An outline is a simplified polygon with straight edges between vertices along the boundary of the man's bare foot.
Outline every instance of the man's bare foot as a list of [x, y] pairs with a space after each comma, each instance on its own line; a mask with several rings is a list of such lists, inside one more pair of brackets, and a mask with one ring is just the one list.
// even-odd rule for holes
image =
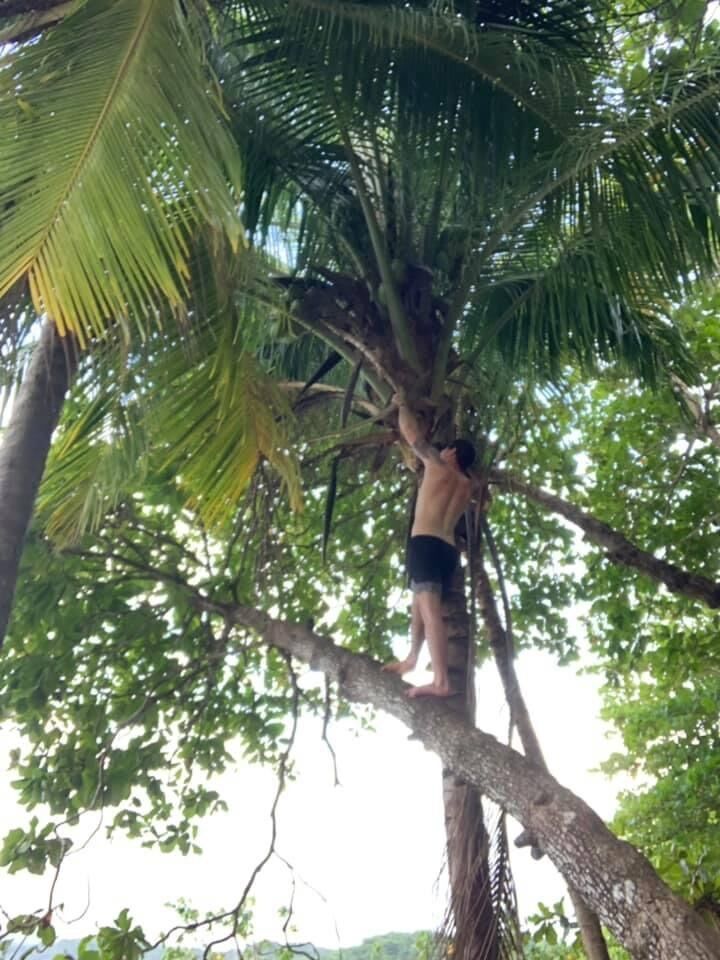
[[408, 658], [402, 661], [394, 661], [383, 666], [382, 671], [395, 673], [401, 676], [415, 669], [416, 661], [410, 658]]
[[440, 684], [433, 683], [429, 684], [410, 688], [406, 695], [410, 698], [416, 698], [426, 696], [432, 696], [442, 698], [450, 697], [455, 695], [455, 691], [450, 688], [448, 684]]

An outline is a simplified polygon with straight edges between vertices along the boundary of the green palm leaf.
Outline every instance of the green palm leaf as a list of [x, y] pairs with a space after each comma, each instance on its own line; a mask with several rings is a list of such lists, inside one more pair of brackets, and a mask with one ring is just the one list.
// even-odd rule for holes
[[178, 0], [91, 0], [38, 42], [10, 51], [0, 63], [0, 185], [0, 296], [22, 276], [27, 275], [36, 309], [49, 314], [62, 332], [73, 331], [83, 343], [102, 332], [110, 318], [127, 326], [129, 315], [144, 329], [160, 304], [180, 307], [186, 288], [190, 242], [198, 222], [222, 228], [236, 247], [242, 233], [232, 188], [239, 188], [237, 152], [219, 117], [220, 100], [202, 66], [200, 52]]
[[146, 479], [149, 457], [148, 440], [136, 406], [126, 406], [119, 401], [118, 392], [108, 389], [88, 404], [74, 404], [72, 412], [66, 416], [57, 441], [52, 448], [37, 505], [37, 514], [48, 536], [61, 547], [73, 544], [89, 531], [94, 532], [99, 529], [108, 512], [115, 508], [127, 494]]
[[165, 442], [165, 464], [179, 474], [181, 487], [204, 522], [210, 527], [217, 526], [232, 517], [262, 457], [268, 460], [284, 481], [292, 508], [301, 509], [302, 503], [299, 472], [296, 459], [287, 446], [286, 423], [291, 413], [287, 400], [262, 370], [253, 355], [240, 349], [230, 350], [228, 344], [221, 341], [213, 352], [187, 372], [179, 352], [176, 377], [171, 374], [160, 388], [154, 419], [157, 439]]
[[[180, 336], [169, 349], [158, 351], [155, 341], [143, 347], [142, 354], [127, 358], [119, 341], [87, 364], [68, 406], [50, 457], [38, 504], [38, 514], [48, 535], [62, 547], [75, 542], [86, 533], [98, 530], [109, 513], [143, 484], [145, 492], [173, 477], [179, 505], [188, 503], [207, 526], [216, 528], [233, 517], [262, 457], [266, 459], [285, 483], [292, 508], [302, 508], [298, 463], [288, 447], [286, 424], [291, 415], [287, 399], [261, 370], [253, 355], [229, 343], [222, 328], [217, 339], [206, 325], [201, 335], [189, 341]], [[89, 393], [96, 395], [89, 404], [83, 398]], [[138, 366], [144, 371], [139, 378], [133, 370]]]

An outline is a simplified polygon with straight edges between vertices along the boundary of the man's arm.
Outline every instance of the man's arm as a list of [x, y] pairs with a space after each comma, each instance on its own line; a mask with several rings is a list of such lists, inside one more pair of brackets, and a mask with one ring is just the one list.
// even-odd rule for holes
[[442, 461], [437, 451], [422, 434], [416, 418], [407, 406], [402, 395], [396, 394], [393, 399], [398, 408], [400, 433], [423, 463], [431, 462], [441, 464]]

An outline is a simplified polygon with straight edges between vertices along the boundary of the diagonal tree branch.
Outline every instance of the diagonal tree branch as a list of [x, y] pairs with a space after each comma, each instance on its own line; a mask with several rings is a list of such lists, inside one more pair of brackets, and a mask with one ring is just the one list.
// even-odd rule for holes
[[77, 5], [77, 0], [52, 0], [45, 4], [35, 3], [9, 2], [5, 3], [0, 0], [0, 43], [6, 44], [23, 42], [38, 35], [42, 30], [57, 24], [74, 11]]
[[398, 678], [381, 670], [381, 665], [365, 654], [352, 653], [306, 626], [273, 618], [263, 611], [245, 605], [218, 601], [186, 582], [180, 574], [118, 555], [92, 551], [84, 556], [104, 563], [111, 557], [136, 570], [143, 579], [172, 582], [183, 590], [194, 608], [221, 617], [227, 629], [235, 627], [255, 633], [261, 641], [324, 673], [330, 681], [337, 683], [340, 695], [351, 701], [369, 704], [390, 713], [410, 728], [414, 737], [439, 756], [443, 765], [505, 809], [526, 828], [572, 886], [636, 960], [716, 960], [720, 954], [720, 934], [707, 926], [703, 918], [664, 884], [645, 857], [628, 844], [615, 837], [586, 803], [561, 786], [543, 767], [474, 727], [444, 701], [408, 699], [406, 685]]
[[505, 490], [518, 493], [547, 510], [564, 517], [584, 532], [587, 540], [605, 549], [609, 560], [615, 563], [634, 568], [657, 582], [661, 583], [671, 592], [699, 600], [712, 609], [720, 608], [720, 584], [702, 575], [689, 572], [650, 553], [641, 549], [612, 527], [565, 500], [538, 487], [520, 480], [505, 471], [493, 470], [490, 476], [491, 481]]
[[24, 14], [45, 12], [55, 9], [59, 4], [58, 0], [0, 0], [0, 20]]
[[338, 683], [343, 697], [387, 711], [410, 727], [414, 735], [441, 758], [444, 764], [503, 807], [531, 831], [556, 866], [636, 960], [715, 960], [720, 954], [720, 935], [667, 887], [639, 852], [613, 835], [588, 805], [563, 787], [543, 769], [489, 735], [470, 726], [443, 702], [418, 702], [407, 697], [405, 684], [398, 678], [382, 671], [380, 665], [365, 654], [352, 653], [304, 626], [280, 620], [252, 607], [215, 602], [189, 587], [198, 608], [216, 614], [235, 625], [253, 630], [268, 644], [286, 652]]
[[[501, 622], [492, 586], [480, 552], [476, 572], [476, 590], [488, 638], [501, 679], [513, 722], [517, 728], [525, 756], [544, 770], [548, 770], [519, 682], [514, 663], [515, 652], [512, 638]], [[589, 960], [610, 960], [606, 944], [598, 917], [586, 904], [579, 892], [573, 885], [568, 884], [568, 893], [574, 907], [582, 938]], [[500, 577], [500, 567], [494, 549], [488, 524], [484, 521], [484, 532]], [[516, 845], [534, 845], [535, 839], [526, 833], [516, 840]], [[536, 857], [536, 847], [531, 853]]]

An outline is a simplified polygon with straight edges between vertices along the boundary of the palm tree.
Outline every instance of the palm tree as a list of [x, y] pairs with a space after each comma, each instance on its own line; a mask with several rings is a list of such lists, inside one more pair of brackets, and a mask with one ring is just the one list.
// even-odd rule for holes
[[[414, 8], [317, 3], [257, 5], [236, 22], [240, 46], [225, 63], [225, 83], [237, 142], [250, 145], [245, 168], [257, 171], [247, 225], [264, 237], [283, 209], [286, 223], [297, 222], [295, 274], [287, 283], [293, 321], [325, 344], [347, 371], [365, 371], [366, 389], [380, 410], [389, 391], [400, 386], [410, 395], [433, 436], [440, 439], [457, 425], [492, 428], [486, 397], [499, 367], [551, 377], [569, 357], [586, 366], [598, 360], [620, 360], [650, 378], [669, 360], [683, 362], [681, 341], [662, 320], [662, 300], [683, 288], [689, 269], [712, 269], [716, 216], [711, 195], [690, 174], [698, 121], [709, 134], [714, 120], [714, 75], [691, 75], [658, 107], [659, 77], [652, 77], [645, 91], [620, 100], [610, 81], [611, 55], [600, 32], [589, 29], [587, 4], [542, 17], [524, 5], [500, 11], [492, 4], [467, 4], [449, 14], [418, 3]], [[486, 937], [494, 904], [482, 902], [488, 888], [481, 804], [450, 771], [446, 779], [446, 811], [458, 945], [464, 958], [498, 956], [499, 940]], [[452, 633], [451, 659], [460, 674], [474, 662], [467, 629]], [[586, 948], [592, 958], [608, 957], [596, 919], [582, 917]], [[689, 212], [667, 233], [667, 202], [672, 194]], [[445, 611], [452, 623], [462, 622], [462, 594]]]
[[[19, 396], [0, 456], [4, 510], [0, 571], [0, 643], [8, 620], [20, 552], [51, 438], [79, 350], [95, 349], [118, 338], [125, 343], [185, 314], [195, 232], [201, 231], [237, 249], [242, 237], [237, 209], [240, 179], [235, 148], [219, 120], [219, 102], [203, 64], [200, 31], [175, 2], [120, 1], [83, 4], [72, 17], [28, 43], [0, 48], [0, 128], [2, 137], [0, 227], [0, 303], [5, 297], [2, 320], [7, 333], [16, 291], [28, 286], [36, 312], [52, 323], [38, 339], [35, 358]], [[20, 3], [3, 12], [23, 31], [32, 26], [31, 10]], [[17, 309], [27, 333], [27, 311]]]
[[[336, 390], [324, 393], [326, 402], [365, 403], [372, 411], [368, 443], [387, 443], [372, 424], [391, 421], [386, 399], [401, 386], [434, 438], [462, 429], [491, 435], [504, 384], [518, 377], [551, 378], [567, 363], [619, 362], [652, 379], [671, 361], [680, 376], [691, 376], [679, 335], [664, 321], [664, 304], [714, 267], [717, 212], [712, 188], [720, 167], [716, 101], [720, 80], [715, 59], [649, 71], [641, 87], [622, 89], [607, 6], [594, 2], [551, 4], [540, 12], [533, 3], [370, 4], [320, 0], [211, 4], [201, 25], [213, 30], [212, 58], [234, 146], [217, 120], [202, 113], [211, 89], [197, 61], [177, 54], [191, 22], [171, 0], [91, 1], [15, 60], [24, 85], [6, 68], [0, 128], [17, 131], [17, 150], [0, 169], [4, 202], [0, 248], [1, 292], [27, 273], [36, 307], [85, 345], [108, 341], [115, 361], [136, 328], [146, 335], [164, 314], [193, 302], [187, 316], [206, 335], [217, 321], [223, 333], [206, 342], [201, 363], [150, 338], [148, 350], [172, 385], [157, 395], [164, 421], [176, 423], [183, 403], [198, 414], [175, 431], [169, 460], [193, 466], [186, 481], [209, 516], [233, 502], [240, 481], [232, 468], [238, 397], [246, 382], [264, 382], [256, 367], [258, 357], [288, 384], [294, 374], [311, 392], [330, 369]], [[189, 242], [195, 223], [220, 226], [236, 245], [240, 198], [244, 224], [268, 280], [254, 294], [253, 317], [265, 302], [265, 326], [249, 335], [237, 291], [248, 289], [248, 274], [216, 269], [231, 262]], [[283, 404], [275, 395], [261, 429], [247, 443], [241, 480], [247, 477], [259, 451], [273, 455], [293, 486], [292, 471], [273, 428]], [[464, 959], [498, 955], [499, 943], [455, 917]], [[457, 907], [460, 888], [487, 890], [487, 858], [465, 858], [481, 880], [451, 866]], [[47, 65], [52, 56], [91, 49], [82, 70], [55, 75]], [[191, 296], [212, 266], [213, 303], [207, 326]], [[459, 835], [468, 848], [483, 835], [481, 807], [476, 802]], [[451, 658], [472, 670], [474, 646], [463, 629]], [[225, 386], [200, 410], [209, 377]], [[17, 166], [34, 142], [35, 166]], [[206, 443], [209, 424], [223, 424], [214, 443]], [[238, 154], [244, 177], [232, 177]], [[139, 132], [129, 149], [128, 124]], [[238, 343], [246, 368], [238, 375]]]

